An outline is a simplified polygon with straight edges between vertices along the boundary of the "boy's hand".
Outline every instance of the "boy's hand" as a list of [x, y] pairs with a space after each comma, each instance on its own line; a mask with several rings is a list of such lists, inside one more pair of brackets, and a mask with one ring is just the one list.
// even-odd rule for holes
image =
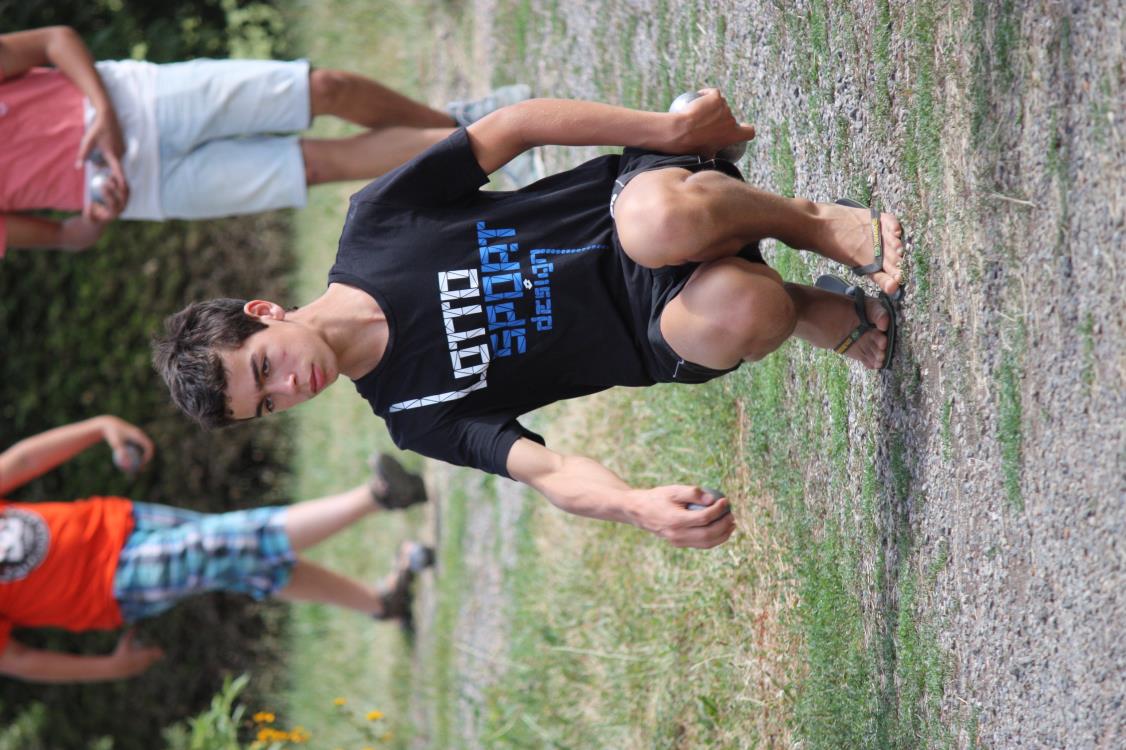
[[132, 677], [145, 671], [154, 663], [164, 658], [164, 653], [161, 648], [153, 646], [145, 646], [137, 642], [135, 638], [135, 630], [131, 627], [120, 638], [117, 645], [109, 658], [114, 676], [121, 678]]
[[725, 146], [754, 139], [755, 128], [748, 124], [740, 124], [731, 111], [725, 99], [717, 88], [701, 89], [701, 96], [688, 104], [684, 109], [667, 115], [675, 123], [668, 146], [659, 150], [677, 154], [698, 154], [709, 158]]
[[142, 459], [138, 468], [145, 466], [154, 454], [154, 446], [150, 438], [139, 428], [117, 417], [110, 415], [106, 415], [101, 418], [103, 438], [110, 446], [119, 465], [132, 465], [132, 460], [127, 449], [127, 443], [131, 442], [140, 446], [142, 450]]
[[[724, 498], [717, 499], [706, 490], [694, 486], [680, 485], [671, 485], [640, 491], [640, 500], [634, 508], [637, 525], [661, 537], [674, 546], [685, 547], [710, 548], [725, 542], [733, 532], [735, 527], [728, 500]], [[707, 507], [697, 510], [689, 510], [690, 503]]]

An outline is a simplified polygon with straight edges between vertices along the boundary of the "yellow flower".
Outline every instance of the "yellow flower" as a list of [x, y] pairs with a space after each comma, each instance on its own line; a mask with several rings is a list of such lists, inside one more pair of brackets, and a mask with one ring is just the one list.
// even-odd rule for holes
[[386, 742], [390, 741], [393, 737], [393, 733], [390, 731], [386, 731], [380, 738], [381, 742]]
[[377, 721], [383, 718], [384, 714], [378, 710], [372, 710], [366, 714], [367, 720], [372, 721]]
[[346, 698], [342, 697], [337, 697], [333, 700], [333, 704], [337, 706], [344, 706], [347, 702]]
[[262, 712], [255, 713], [252, 718], [255, 723], [262, 724], [266, 724], [274, 722], [276, 717], [274, 713], [266, 711], [260, 711]]
[[295, 743], [304, 743], [311, 737], [310, 733], [301, 726], [295, 726], [288, 735], [289, 740]]

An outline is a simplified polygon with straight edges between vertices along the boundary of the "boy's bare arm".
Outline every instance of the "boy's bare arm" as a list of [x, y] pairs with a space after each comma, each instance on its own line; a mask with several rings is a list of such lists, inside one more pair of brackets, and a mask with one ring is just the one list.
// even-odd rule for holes
[[125, 442], [135, 442], [141, 446], [143, 453], [142, 464], [150, 459], [154, 450], [152, 442], [143, 431], [127, 422], [111, 415], [104, 415], [87, 420], [56, 428], [22, 440], [0, 454], [0, 496], [47, 472], [103, 439], [116, 451], [125, 450]]
[[678, 113], [647, 112], [593, 102], [573, 100], [539, 99], [528, 100], [497, 111], [469, 126], [468, 132], [473, 152], [486, 174], [495, 171], [523, 151], [536, 145], [609, 146], [632, 146], [670, 153], [695, 153], [711, 155], [724, 146], [754, 138], [754, 127], [737, 122], [718, 89], [709, 90]]
[[5, 79], [15, 78], [33, 68], [50, 64], [67, 76], [89, 100], [95, 111], [94, 119], [87, 128], [75, 160], [75, 166], [80, 168], [95, 145], [101, 150], [112, 171], [114, 191], [123, 191], [127, 202], [128, 186], [120, 161], [125, 151], [123, 136], [111, 100], [95, 67], [93, 58], [82, 39], [72, 28], [65, 26], [53, 26], [0, 35], [0, 71]]
[[85, 656], [32, 648], [13, 640], [9, 641], [4, 651], [0, 655], [0, 674], [32, 682], [51, 683], [94, 682], [128, 678], [143, 672], [165, 655], [160, 648], [143, 646], [136, 643], [131, 629], [124, 634], [111, 654], [103, 656]]
[[11, 248], [53, 248], [67, 250], [82, 250], [90, 247], [97, 242], [105, 228], [106, 224], [78, 216], [59, 221], [31, 215], [7, 214], [3, 216], [7, 231], [6, 245]]
[[[515, 443], [508, 456], [507, 467], [512, 477], [533, 487], [561, 509], [574, 514], [635, 525], [656, 534], [675, 546], [709, 548], [725, 542], [735, 529], [726, 498], [714, 501], [704, 489], [685, 485], [673, 485], [640, 490], [632, 488], [608, 469], [592, 459], [559, 454], [531, 440], [521, 439]], [[688, 510], [689, 503], [710, 506], [700, 510]]]

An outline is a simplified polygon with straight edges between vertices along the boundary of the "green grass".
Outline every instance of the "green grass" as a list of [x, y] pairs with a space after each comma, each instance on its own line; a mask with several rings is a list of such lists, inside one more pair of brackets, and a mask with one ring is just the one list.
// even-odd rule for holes
[[1081, 335], [1082, 363], [1080, 375], [1082, 381], [1089, 391], [1095, 380], [1095, 368], [1097, 363], [1095, 355], [1094, 320], [1093, 314], [1088, 311], [1078, 329]]
[[949, 461], [953, 454], [952, 425], [953, 397], [949, 397], [944, 402], [941, 417], [941, 428], [940, 435], [943, 459]]
[[875, 43], [874, 56], [876, 71], [876, 92], [874, 106], [878, 130], [885, 139], [890, 127], [889, 118], [891, 110], [891, 97], [889, 83], [892, 67], [890, 52], [892, 18], [889, 0], [877, 0], [877, 21], [874, 28]]
[[997, 376], [999, 385], [998, 410], [998, 438], [1001, 448], [1003, 483], [1006, 498], [1010, 507], [1018, 510], [1023, 507], [1021, 481], [1023, 465], [1022, 450], [1023, 435], [1022, 418], [1021, 382], [1023, 374], [1018, 362], [1016, 353], [1009, 349], [1003, 353]]
[[463, 590], [467, 582], [467, 574], [463, 563], [462, 552], [466, 524], [467, 504], [473, 501], [480, 512], [479, 503], [487, 498], [472, 497], [460, 487], [455, 487], [443, 505], [443, 534], [437, 555], [441, 563], [441, 575], [438, 580], [433, 628], [438, 635], [434, 642], [434, 649], [427, 657], [426, 678], [433, 704], [429, 729], [433, 738], [433, 748], [454, 748], [463, 746], [465, 738], [457, 733], [456, 708], [458, 677], [455, 665], [455, 644], [457, 637], [458, 615], [463, 598]]
[[[413, 680], [410, 644], [395, 626], [372, 622], [369, 618], [316, 605], [294, 605], [290, 628], [289, 689], [277, 698], [290, 725], [300, 724], [310, 730], [317, 747], [353, 746], [356, 734], [331, 701], [341, 696], [358, 710], [380, 709], [386, 715], [401, 748], [415, 731], [409, 711]], [[301, 19], [300, 51], [319, 66], [354, 70], [421, 99], [421, 59], [427, 8], [385, 0], [362, 4], [342, 0], [322, 3], [295, 3], [290, 12]], [[311, 403], [295, 409], [292, 417], [299, 440], [295, 442], [293, 497], [308, 498], [342, 490], [366, 479], [365, 458], [375, 449], [394, 450], [383, 426], [346, 381], [339, 383]], [[293, 303], [305, 303], [322, 293], [350, 196], [362, 183], [321, 186], [311, 190], [307, 207], [295, 216], [295, 234], [298, 262], [290, 283]], [[372, 582], [388, 571], [400, 540], [421, 534], [422, 511], [375, 516], [312, 550], [309, 557], [331, 568]], [[323, 117], [312, 131], [321, 138], [355, 133], [352, 126]], [[419, 456], [401, 457], [410, 468], [422, 468]], [[362, 35], [355, 34], [358, 27], [369, 31]]]
[[775, 187], [779, 195], [794, 197], [796, 186], [796, 167], [790, 139], [790, 132], [787, 123], [778, 123], [773, 129], [775, 136], [771, 148], [771, 160], [775, 182]]
[[[936, 44], [937, 5], [931, 0], [914, 4], [909, 24], [912, 65], [915, 74], [907, 117], [907, 136], [904, 143], [902, 158], [905, 174], [912, 188], [914, 202], [925, 214], [916, 218], [928, 227], [943, 227], [946, 213], [943, 185], [944, 165], [941, 140], [946, 116], [940, 90], [940, 73], [935, 64]], [[922, 234], [915, 237], [915, 248], [911, 255], [911, 282], [914, 304], [925, 307], [930, 297], [930, 247]], [[907, 227], [909, 235], [913, 228]]]

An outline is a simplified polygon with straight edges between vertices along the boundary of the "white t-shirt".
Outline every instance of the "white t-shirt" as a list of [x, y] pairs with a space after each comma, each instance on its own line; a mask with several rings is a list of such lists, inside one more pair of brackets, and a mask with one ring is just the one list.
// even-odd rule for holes
[[[122, 165], [130, 190], [129, 200], [120, 218], [140, 220], [161, 220], [165, 218], [161, 203], [160, 160], [159, 143], [156, 122], [156, 89], [157, 65], [144, 60], [98, 61], [96, 67], [112, 103], [121, 128], [125, 144], [125, 153]], [[86, 106], [86, 123], [88, 128], [96, 113], [88, 100]], [[87, 186], [90, 177], [88, 167]]]

